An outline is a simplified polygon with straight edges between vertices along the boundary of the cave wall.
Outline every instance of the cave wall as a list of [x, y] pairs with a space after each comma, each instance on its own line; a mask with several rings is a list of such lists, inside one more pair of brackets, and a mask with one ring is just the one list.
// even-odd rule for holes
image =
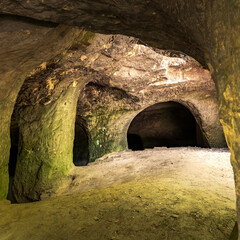
[[[83, 26], [94, 31], [100, 31], [103, 33], [120, 33], [138, 37], [147, 42], [160, 48], [180, 50], [188, 54], [201, 62], [204, 66], [208, 66], [216, 84], [218, 91], [218, 95], [220, 115], [227, 141], [232, 153], [232, 163], [235, 171], [236, 187], [236, 191], [238, 198], [238, 209], [240, 209], [239, 186], [240, 182], [239, 177], [239, 163], [240, 159], [239, 146], [240, 142], [238, 125], [239, 119], [239, 61], [239, 13], [240, 6], [238, 1], [230, 0], [216, 0], [212, 1], [202, 0], [187, 0], [183, 1], [167, 0], [160, 1], [136, 0], [131, 2], [127, 2], [123, 0], [111, 3], [105, 0], [100, 2], [93, 0], [87, 2], [83, 1], [76, 1], [72, 0], [67, 3], [64, 1], [42, 1], [38, 0], [30, 1], [25, 0], [21, 1], [7, 0], [0, 3], [0, 11], [4, 13], [8, 13], [27, 16], [38, 19], [66, 23], [72, 25]], [[3, 142], [1, 142], [3, 156], [7, 156], [9, 148], [9, 139], [8, 134], [1, 130]], [[2, 118], [2, 129], [9, 129], [8, 121]], [[1, 110], [8, 119], [8, 117], [4, 110], [5, 106], [3, 102], [1, 105]], [[4, 172], [1, 167], [1, 176], [6, 176]]]
[[[188, 107], [192, 112], [211, 147], [223, 147], [225, 143], [217, 112], [217, 106], [215, 86], [211, 79], [209, 72], [193, 59], [185, 54], [168, 51], [161, 51], [141, 44], [137, 39], [120, 35], [102, 35], [84, 31], [80, 31], [69, 49], [37, 67], [25, 80], [18, 97], [14, 115], [18, 120], [20, 131], [20, 136], [18, 160], [13, 187], [14, 198], [19, 202], [47, 198], [48, 190], [53, 188], [62, 179], [67, 176], [69, 170], [73, 165], [73, 158], [72, 154], [74, 125], [78, 95], [79, 99], [77, 113], [87, 124], [87, 130], [89, 134], [89, 160], [93, 161], [97, 158], [108, 153], [127, 149], [127, 132], [132, 119], [141, 111], [147, 107], [158, 102], [173, 101], [180, 102]], [[69, 105], [70, 113], [61, 103], [65, 101]], [[63, 96], [69, 96], [68, 91], [72, 92], [72, 98]], [[59, 142], [61, 138], [66, 140]], [[74, 92], [71, 88], [75, 88]], [[26, 173], [26, 177], [22, 177]]]
[[[72, 165], [72, 155], [62, 152], [63, 164], [59, 160], [55, 149], [61, 149], [54, 142], [54, 138], [49, 138], [47, 134], [51, 132], [60, 136], [66, 131], [62, 129], [65, 123], [64, 110], [55, 112], [48, 109], [50, 104], [61, 104], [60, 96], [66, 93], [71, 85], [81, 86], [77, 110], [77, 115], [86, 125], [86, 130], [89, 135], [88, 143], [89, 151], [89, 160], [93, 161], [97, 158], [108, 153], [127, 149], [127, 132], [132, 119], [141, 111], [147, 107], [159, 102], [172, 101], [180, 102], [191, 110], [209, 143], [211, 147], [225, 147], [225, 142], [217, 111], [216, 89], [208, 71], [204, 69], [198, 62], [186, 55], [169, 51], [161, 51], [141, 44], [137, 39], [120, 35], [95, 35], [90, 32], [82, 31], [71, 47], [66, 51], [50, 61], [43, 64], [36, 68], [31, 75], [27, 77], [20, 91], [15, 109], [14, 117], [19, 120], [20, 134], [26, 137], [21, 138], [21, 149], [19, 153], [19, 160], [22, 165], [17, 165], [16, 176], [19, 175], [14, 184], [14, 190], [17, 201], [37, 200], [57, 181], [49, 179], [48, 173], [44, 178], [38, 178], [37, 183], [31, 180], [34, 186], [28, 186], [28, 181], [21, 183], [20, 174], [23, 170], [32, 172], [32, 177], [42, 171], [46, 162], [49, 169], [62, 172], [61, 168], [70, 169]], [[74, 106], [77, 100], [77, 93], [72, 96], [72, 107], [71, 118], [75, 118]], [[29, 157], [34, 161], [35, 170], [25, 168]], [[31, 140], [37, 146], [41, 146], [44, 141], [43, 147], [30, 146]], [[59, 175], [59, 179], [67, 175], [67, 171]], [[71, 134], [73, 130], [71, 125], [66, 127]], [[44, 157], [38, 157], [50, 152], [54, 153]], [[74, 141], [69, 134], [68, 143]], [[34, 124], [35, 130], [30, 132], [26, 129], [31, 129]], [[48, 129], [36, 134], [38, 129]], [[54, 166], [54, 162], [60, 162], [58, 167]], [[26, 153], [31, 149], [31, 154]], [[35, 136], [41, 136], [37, 140]]]
[[108, 153], [121, 151], [127, 149], [127, 143], [125, 139], [125, 133], [124, 129], [126, 129], [128, 124], [125, 120], [125, 118], [129, 118], [133, 109], [136, 108], [138, 100], [137, 98], [128, 94], [124, 91], [120, 89], [100, 85], [91, 82], [83, 89], [78, 102], [77, 111], [77, 115], [79, 115], [84, 119], [89, 135], [89, 161], [93, 161], [98, 158]]
[[83, 64], [87, 67], [91, 68], [93, 72], [89, 78], [90, 83], [84, 88], [79, 100], [77, 113], [86, 121], [90, 136], [89, 138], [90, 146], [90, 162], [107, 153], [127, 149], [127, 133], [129, 125], [135, 116], [146, 108], [160, 102], [174, 101], [182, 104], [190, 110], [195, 118], [209, 144], [210, 147], [226, 147], [222, 129], [219, 121], [218, 112], [217, 95], [215, 86], [208, 71], [202, 68], [200, 64], [193, 59], [181, 53], [177, 53], [169, 51], [162, 51], [140, 44], [137, 39], [127, 37], [120, 35], [112, 35], [106, 36], [97, 34], [83, 58]]
[[63, 178], [67, 176], [68, 172], [73, 166], [73, 151], [74, 133], [77, 103], [80, 91], [86, 83], [88, 73], [81, 65], [81, 56], [88, 45], [90, 44], [94, 34], [82, 30], [78, 32], [78, 36], [74, 40], [68, 49], [49, 61], [39, 66], [26, 78], [18, 96], [13, 117], [18, 123], [19, 129], [19, 149], [17, 162], [13, 184], [13, 195], [17, 202], [22, 202], [39, 200], [48, 196], [48, 190], [57, 185]]
[[0, 199], [5, 199], [8, 192], [8, 183], [9, 179], [8, 174], [8, 167], [10, 147], [10, 129], [11, 117], [18, 93], [24, 80], [31, 71], [40, 64], [45, 61], [64, 51], [66, 48], [70, 47], [73, 41], [80, 32], [74, 27], [63, 26], [59, 26], [51, 24], [44, 24], [34, 21], [1, 15], [0, 18], [0, 39], [1, 43], [0, 50], [0, 86], [0, 137]]
[[60, 181], [63, 177], [67, 175], [68, 171], [73, 165], [72, 161], [73, 155], [73, 144], [76, 109], [76, 100], [79, 94], [79, 87], [74, 86], [72, 85], [54, 102], [45, 106], [38, 105], [26, 107], [20, 111], [19, 126], [20, 137], [19, 144], [19, 150], [13, 186], [13, 194], [17, 202], [25, 202], [31, 200], [39, 200], [41, 196]]

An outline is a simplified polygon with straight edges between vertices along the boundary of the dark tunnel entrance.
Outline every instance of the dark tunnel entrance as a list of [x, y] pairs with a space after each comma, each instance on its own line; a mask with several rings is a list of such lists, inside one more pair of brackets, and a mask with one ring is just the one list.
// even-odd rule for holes
[[127, 136], [129, 149], [136, 150], [142, 150], [146, 148], [163, 147], [163, 146], [170, 147], [192, 146], [203, 147], [209, 147], [208, 143], [190, 110], [184, 106], [178, 103], [174, 102], [165, 102], [156, 104], [147, 108], [141, 112], [134, 118], [129, 127]]
[[11, 124], [10, 132], [11, 144], [9, 162], [8, 166], [9, 176], [9, 183], [8, 194], [7, 199], [10, 200], [13, 204], [15, 201], [12, 192], [12, 187], [14, 179], [16, 166], [17, 162], [18, 152], [19, 134], [19, 128], [17, 124], [12, 121]]
[[76, 120], [75, 127], [75, 135], [73, 153], [73, 162], [75, 166], [85, 166], [88, 164], [89, 160], [89, 144], [88, 135], [83, 123], [82, 124], [82, 120], [77, 118]]

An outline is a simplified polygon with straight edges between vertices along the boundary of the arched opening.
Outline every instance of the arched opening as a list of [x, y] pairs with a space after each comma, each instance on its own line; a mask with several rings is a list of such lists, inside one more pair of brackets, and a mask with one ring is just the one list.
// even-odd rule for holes
[[169, 147], [194, 146], [203, 147], [209, 147], [208, 143], [205, 137], [190, 110], [181, 104], [176, 102], [166, 102], [162, 103], [158, 103], [147, 108], [141, 112], [134, 118], [129, 127], [127, 136], [128, 140], [128, 145], [129, 149], [136, 150], [142, 150], [146, 148], [160, 147], [164, 146]]
[[18, 154], [18, 150], [19, 134], [19, 129], [18, 124], [12, 121], [11, 124], [10, 132], [11, 142], [10, 154], [8, 167], [9, 175], [9, 183], [8, 194], [7, 199], [11, 201], [12, 203], [15, 202], [12, 192], [12, 187], [14, 179], [16, 167]]
[[86, 129], [83, 124], [81, 119], [78, 117], [77, 117], [75, 125], [75, 134], [73, 152], [73, 162], [75, 166], [85, 166], [88, 164], [89, 160], [89, 146], [88, 135]]

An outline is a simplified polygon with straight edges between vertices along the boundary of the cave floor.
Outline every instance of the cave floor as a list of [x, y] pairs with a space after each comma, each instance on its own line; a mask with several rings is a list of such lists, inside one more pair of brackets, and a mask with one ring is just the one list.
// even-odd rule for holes
[[71, 172], [68, 179], [57, 189], [50, 199], [32, 203], [22, 204], [11, 204], [7, 201], [0, 201], [0, 240], [7, 240], [116, 240], [151, 240], [200, 239], [204, 240], [217, 239], [228, 239], [233, 228], [236, 217], [235, 210], [235, 199], [233, 175], [229, 159], [230, 155], [229, 151], [224, 149], [176, 148], [169, 149], [165, 148], [158, 148], [149, 150], [133, 152], [131, 151], [109, 154], [84, 167], [75, 167]]

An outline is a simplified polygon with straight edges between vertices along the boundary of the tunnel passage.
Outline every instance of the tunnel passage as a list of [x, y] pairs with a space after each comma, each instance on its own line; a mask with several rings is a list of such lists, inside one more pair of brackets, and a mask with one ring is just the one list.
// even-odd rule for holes
[[7, 199], [11, 201], [12, 203], [15, 202], [14, 198], [12, 194], [12, 187], [14, 179], [16, 167], [17, 161], [18, 152], [19, 134], [19, 128], [17, 124], [12, 121], [11, 124], [10, 132], [11, 144], [9, 162], [8, 166], [9, 176], [9, 183], [8, 194]]
[[128, 145], [129, 149], [136, 150], [142, 150], [146, 148], [160, 147], [164, 146], [169, 147], [194, 146], [203, 147], [209, 147], [208, 143], [200, 128], [190, 110], [184, 106], [178, 103], [174, 102], [166, 102], [162, 103], [158, 103], [154, 105], [147, 108], [141, 112], [134, 118], [129, 127], [127, 136], [128, 140]]
[[82, 122], [82, 120], [77, 117], [75, 125], [75, 135], [73, 151], [73, 162], [75, 166], [84, 166], [88, 164], [89, 160], [89, 144], [87, 131]]

